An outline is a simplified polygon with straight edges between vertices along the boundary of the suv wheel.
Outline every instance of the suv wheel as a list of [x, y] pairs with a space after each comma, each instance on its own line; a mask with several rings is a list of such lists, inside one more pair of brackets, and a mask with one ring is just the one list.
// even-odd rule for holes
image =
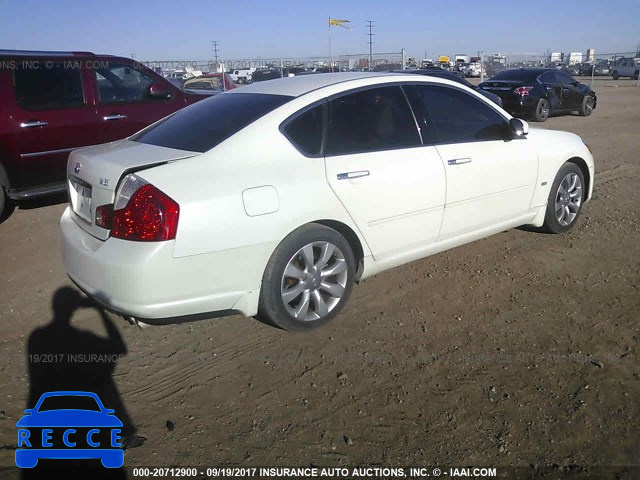
[[612, 76], [613, 80], [618, 80], [620, 77], [617, 71], [614, 71], [612, 74]]

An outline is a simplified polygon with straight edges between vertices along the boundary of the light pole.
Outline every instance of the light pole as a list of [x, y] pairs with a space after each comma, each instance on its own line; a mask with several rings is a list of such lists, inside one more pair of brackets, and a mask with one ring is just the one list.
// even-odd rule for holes
[[483, 51], [479, 51], [478, 54], [478, 55], [480, 59], [480, 81], [481, 83], [484, 82], [484, 72]]

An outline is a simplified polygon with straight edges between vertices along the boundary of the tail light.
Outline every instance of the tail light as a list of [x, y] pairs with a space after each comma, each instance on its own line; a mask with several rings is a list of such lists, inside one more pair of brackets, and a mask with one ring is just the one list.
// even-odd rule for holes
[[532, 91], [533, 87], [531, 86], [523, 86], [515, 89], [514, 90], [514, 94], [524, 96], [528, 96], [531, 89]]
[[117, 193], [113, 209], [112, 220], [111, 237], [135, 241], [163, 241], [175, 239], [177, 231], [179, 215], [179, 205], [172, 199], [157, 188], [133, 174], [129, 174], [124, 179]]

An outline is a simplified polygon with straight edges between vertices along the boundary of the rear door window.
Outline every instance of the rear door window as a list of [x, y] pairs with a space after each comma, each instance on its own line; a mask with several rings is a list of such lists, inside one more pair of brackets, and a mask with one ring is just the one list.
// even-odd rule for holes
[[67, 66], [62, 62], [53, 63], [49, 62], [35, 62], [31, 65], [20, 65], [14, 72], [14, 90], [18, 104], [26, 110], [40, 110], [69, 108], [81, 106], [85, 103], [84, 99], [80, 69]]
[[236, 133], [254, 121], [294, 98], [289, 96], [241, 93], [223, 93], [201, 101], [182, 109], [154, 125], [131, 137], [130, 140], [142, 143], [202, 153], [209, 150]]
[[557, 74], [557, 72], [553, 71], [548, 71], [543, 73], [541, 77], [541, 81], [545, 84], [550, 85], [557, 85], [559, 82]]
[[293, 145], [305, 155], [310, 156], [321, 154], [323, 129], [323, 105], [321, 104], [306, 111], [296, 116], [285, 124], [283, 128], [283, 132]]
[[573, 84], [574, 80], [571, 76], [567, 74], [562, 72], [558, 72], [557, 75], [560, 83], [565, 86], [568, 86]]

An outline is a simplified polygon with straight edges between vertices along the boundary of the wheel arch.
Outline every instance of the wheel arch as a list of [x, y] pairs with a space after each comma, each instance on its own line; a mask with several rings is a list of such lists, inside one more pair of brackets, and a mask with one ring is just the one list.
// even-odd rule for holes
[[355, 279], [357, 280], [362, 276], [364, 265], [363, 261], [364, 257], [364, 249], [359, 237], [351, 227], [340, 221], [327, 219], [319, 219], [308, 223], [314, 223], [322, 225], [337, 231], [339, 233], [345, 238], [351, 247], [356, 260], [356, 272]]
[[592, 179], [590, 173], [588, 166], [585, 160], [579, 157], [573, 157], [566, 161], [569, 163], [573, 163], [579, 167], [583, 175], [586, 184], [583, 190], [583, 200], [587, 201], [587, 196], [590, 189]]

